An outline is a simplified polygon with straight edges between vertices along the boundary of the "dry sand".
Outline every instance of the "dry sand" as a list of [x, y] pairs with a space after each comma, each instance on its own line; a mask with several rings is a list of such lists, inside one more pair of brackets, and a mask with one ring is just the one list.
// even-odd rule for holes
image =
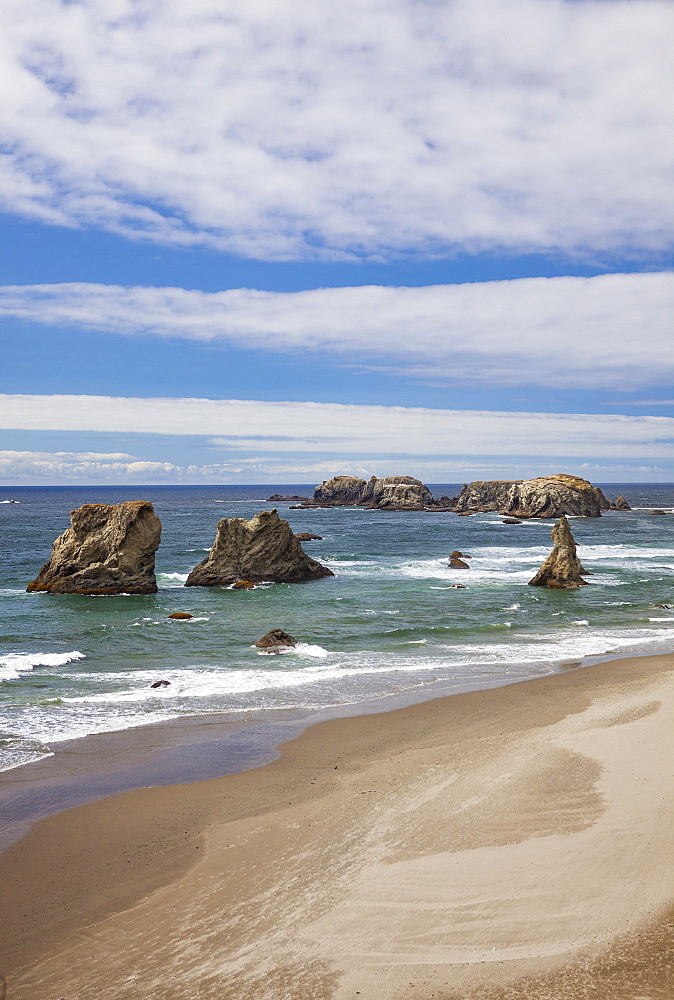
[[256, 770], [200, 783], [127, 792], [44, 819], [0, 859], [2, 966], [9, 1000], [345, 1000], [359, 996], [366, 1000], [673, 1000], [672, 976], [674, 655], [619, 660], [503, 688], [448, 697], [384, 714], [322, 722], [283, 746], [281, 758]]

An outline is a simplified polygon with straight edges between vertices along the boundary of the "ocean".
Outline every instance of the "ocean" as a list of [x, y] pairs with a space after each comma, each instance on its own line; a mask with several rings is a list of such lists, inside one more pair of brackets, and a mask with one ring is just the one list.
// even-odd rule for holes
[[[571, 525], [590, 585], [575, 591], [551, 591], [526, 585], [551, 549], [551, 520], [505, 525], [496, 513], [461, 518], [450, 513], [384, 512], [352, 508], [290, 510], [290, 503], [265, 503], [272, 493], [311, 495], [314, 485], [130, 487], [4, 487], [0, 489], [0, 770], [48, 757], [60, 741], [187, 716], [215, 713], [237, 720], [284, 711], [351, 705], [393, 694], [409, 694], [410, 700], [440, 683], [444, 694], [543, 675], [574, 666], [587, 657], [674, 649], [674, 610], [655, 606], [674, 602], [674, 485], [628, 484], [601, 485], [608, 498], [625, 495], [634, 512], [611, 512], [598, 519], [572, 518]], [[116, 503], [133, 499], [151, 499], [164, 526], [157, 558], [158, 595], [97, 596], [26, 594], [25, 587], [49, 556], [52, 541], [69, 525], [69, 510], [88, 502]], [[336, 577], [300, 585], [263, 584], [250, 591], [182, 587], [190, 570], [210, 549], [220, 517], [247, 517], [275, 506], [296, 531], [319, 533], [323, 540], [303, 543], [307, 553], [332, 568]], [[295, 651], [279, 655], [262, 654], [252, 644], [271, 628], [283, 628], [299, 641]], [[448, 555], [454, 548], [470, 555], [470, 570], [449, 570]], [[457, 483], [431, 486], [436, 496], [457, 494]], [[189, 621], [169, 620], [175, 610], [193, 614]], [[654, 507], [669, 510], [669, 517], [652, 516]], [[156, 680], [169, 680], [169, 687], [151, 688]]]

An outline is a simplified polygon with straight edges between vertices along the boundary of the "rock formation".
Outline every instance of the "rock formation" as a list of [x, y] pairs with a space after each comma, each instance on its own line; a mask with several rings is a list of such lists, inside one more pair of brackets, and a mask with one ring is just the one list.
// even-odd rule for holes
[[321, 536], [317, 534], [306, 532], [302, 532], [300, 533], [296, 533], [295, 536], [298, 541], [323, 540]]
[[655, 509], [650, 512], [653, 515], [666, 515], [666, 511], [661, 509]]
[[275, 494], [267, 498], [267, 502], [292, 501], [302, 501], [309, 502], [310, 498], [297, 495], [285, 495]]
[[297, 644], [295, 639], [289, 634], [279, 629], [271, 630], [253, 644], [258, 648], [265, 650], [271, 649], [294, 648]]
[[503, 519], [502, 523], [506, 524], [513, 525], [521, 524], [523, 522], [521, 520], [514, 518], [506, 518], [504, 519]]
[[368, 483], [361, 478], [345, 475], [340, 475], [322, 483], [314, 489], [313, 503], [335, 506], [357, 505], [363, 502], [362, 499]]
[[130, 501], [116, 505], [87, 504], [71, 512], [71, 527], [58, 537], [53, 544], [50, 561], [43, 566], [38, 575], [27, 587], [27, 591], [47, 591], [53, 593], [105, 594], [149, 594], [158, 592], [154, 572], [155, 554], [161, 538], [161, 523], [149, 501]]
[[633, 510], [627, 501], [623, 496], [619, 496], [613, 505], [612, 504], [613, 509], [629, 511]]
[[216, 537], [208, 556], [194, 568], [189, 575], [185, 586], [227, 586], [238, 581], [300, 582], [333, 576], [332, 571], [306, 555], [286, 520], [280, 519], [276, 509], [256, 514], [249, 522], [242, 518], [225, 518], [218, 522]]
[[456, 569], [470, 569], [469, 564], [459, 557], [451, 556], [449, 560], [449, 568]]
[[167, 618], [175, 620], [188, 620], [193, 618], [192, 614], [184, 612], [175, 612], [168, 615]]
[[352, 476], [337, 476], [315, 487], [313, 505], [322, 506], [363, 506], [375, 509], [401, 510], [412, 509], [423, 509], [428, 506], [434, 507], [439, 504], [433, 497], [430, 491], [421, 481], [409, 476], [392, 476], [381, 478], [373, 476], [368, 481]]
[[454, 508], [456, 513], [481, 512], [496, 512], [516, 518], [556, 518], [566, 514], [599, 518], [602, 510], [610, 510], [610, 505], [599, 488], [581, 478], [564, 474], [556, 474], [525, 481], [479, 481], [464, 485]]
[[255, 589], [255, 584], [253, 581], [245, 580], [241, 580], [234, 582], [231, 586], [233, 590], [250, 590]]
[[586, 572], [583, 568], [577, 555], [575, 542], [567, 518], [563, 515], [559, 522], [552, 528], [551, 535], [554, 546], [550, 554], [543, 563], [537, 574], [528, 583], [532, 586], [545, 586], [555, 589], [571, 589], [588, 584], [581, 576]]

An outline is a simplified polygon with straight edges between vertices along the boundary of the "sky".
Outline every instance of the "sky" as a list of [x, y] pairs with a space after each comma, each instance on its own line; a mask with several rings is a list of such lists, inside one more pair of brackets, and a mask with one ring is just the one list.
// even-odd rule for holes
[[674, 6], [667, 0], [342, 0], [338, 5], [289, 0], [5, 0], [0, 57], [0, 485], [315, 483], [336, 474], [411, 474], [431, 483], [528, 477], [564, 470], [598, 482], [671, 482], [674, 478], [674, 135], [673, 68]]

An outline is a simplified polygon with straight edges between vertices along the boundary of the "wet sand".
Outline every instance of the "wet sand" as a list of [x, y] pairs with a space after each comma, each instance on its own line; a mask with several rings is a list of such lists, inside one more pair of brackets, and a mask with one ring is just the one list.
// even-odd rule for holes
[[282, 746], [280, 758], [254, 770], [190, 784], [132, 790], [58, 813], [41, 821], [0, 857], [0, 971], [7, 979], [7, 1000], [176, 1000], [343, 1000], [361, 995], [366, 1000], [673, 1000], [672, 972], [674, 655], [618, 660], [497, 689], [460, 694], [390, 712], [322, 722]]

